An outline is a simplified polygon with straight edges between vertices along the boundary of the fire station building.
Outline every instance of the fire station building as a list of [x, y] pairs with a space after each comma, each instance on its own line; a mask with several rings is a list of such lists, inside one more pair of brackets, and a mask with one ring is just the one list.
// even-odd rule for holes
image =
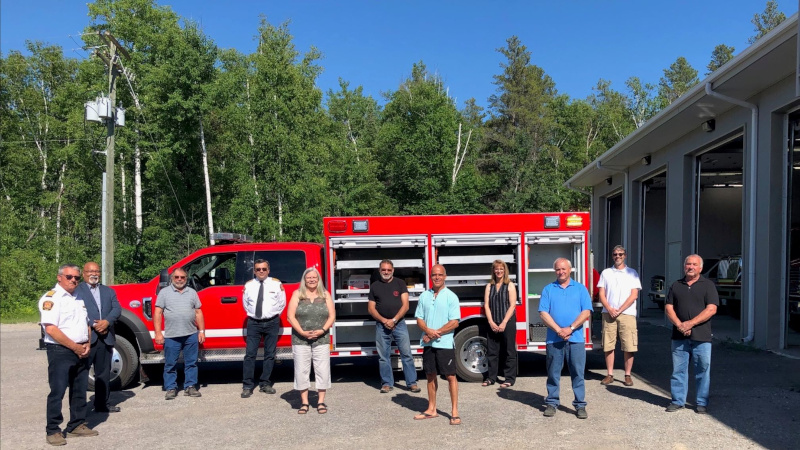
[[719, 312], [739, 320], [740, 339], [760, 348], [778, 350], [800, 345], [798, 302], [800, 298], [800, 67], [797, 13], [706, 78], [566, 182], [567, 186], [591, 195], [591, 245], [596, 269], [611, 266], [610, 249], [620, 243], [628, 249], [628, 264], [639, 271], [643, 285], [640, 307], [657, 311], [665, 289], [683, 275], [683, 259], [694, 252], [703, 256], [705, 275], [716, 282], [724, 305]]

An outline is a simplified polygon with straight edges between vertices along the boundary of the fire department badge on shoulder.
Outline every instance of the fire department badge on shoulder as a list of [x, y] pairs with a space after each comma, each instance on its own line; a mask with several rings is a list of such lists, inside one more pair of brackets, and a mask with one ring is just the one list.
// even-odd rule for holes
[[47, 311], [51, 310], [54, 305], [54, 304], [52, 301], [48, 300], [43, 303], [42, 308], [43, 310]]

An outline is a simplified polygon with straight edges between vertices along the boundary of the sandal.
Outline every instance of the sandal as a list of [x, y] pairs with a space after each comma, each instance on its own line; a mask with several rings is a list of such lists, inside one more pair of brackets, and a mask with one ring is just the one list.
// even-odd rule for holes
[[310, 405], [308, 404], [302, 404], [299, 410], [298, 409], [298, 414], [302, 415], [307, 414], [310, 408]]
[[513, 384], [508, 382], [505, 382], [500, 385], [500, 388], [505, 389], [505, 388], [509, 388], [513, 386]]
[[319, 403], [317, 409], [317, 410], [319, 414], [323, 414], [327, 413], [327, 405], [324, 403]]
[[452, 425], [461, 425], [461, 418], [458, 416], [455, 416], [451, 417], [449, 422], [451, 426]]
[[481, 385], [483, 387], [485, 387], [490, 386], [495, 384], [495, 381], [493, 380], [487, 379], [486, 381], [485, 379]]

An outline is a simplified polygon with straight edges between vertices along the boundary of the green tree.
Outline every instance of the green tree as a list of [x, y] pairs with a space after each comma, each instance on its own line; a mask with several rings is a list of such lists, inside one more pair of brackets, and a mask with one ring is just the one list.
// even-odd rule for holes
[[773, 0], [768, 0], [764, 10], [761, 14], [756, 13], [751, 20], [754, 26], [754, 30], [756, 34], [748, 39], [749, 44], [754, 43], [784, 21], [786, 17], [784, 13], [779, 11], [777, 1]]
[[325, 135], [329, 127], [329, 120], [322, 107], [322, 92], [314, 85], [322, 67], [316, 64], [321, 54], [313, 47], [302, 56], [294, 47], [287, 23], [275, 27], [262, 18], [258, 36], [258, 49], [252, 57], [254, 74], [251, 82], [254, 148], [260, 152], [255, 166], [256, 176], [263, 188], [260, 192], [262, 207], [254, 227], [254, 237], [261, 239], [298, 240], [322, 240], [321, 218], [331, 209], [330, 185], [326, 170], [332, 162], [330, 144]]
[[553, 129], [555, 121], [551, 108], [557, 94], [554, 81], [541, 68], [531, 63], [531, 53], [515, 35], [505, 41], [507, 46], [497, 49], [507, 60], [501, 64], [502, 73], [494, 76], [494, 83], [498, 91], [489, 98], [490, 116], [486, 122], [485, 140], [479, 168], [487, 181], [487, 205], [491, 210], [499, 212], [519, 212], [542, 211], [558, 201], [551, 201], [555, 194], [543, 186], [539, 166], [541, 157], [553, 149]]
[[671, 64], [669, 68], [663, 70], [664, 76], [660, 78], [658, 89], [658, 94], [663, 106], [667, 106], [687, 92], [695, 85], [699, 82], [697, 69], [696, 71], [683, 56], [677, 58], [675, 62]]
[[641, 80], [637, 77], [630, 77], [625, 83], [629, 93], [627, 97], [629, 113], [636, 128], [640, 127], [661, 109], [661, 103], [658, 98], [656, 92], [656, 87], [650, 83], [642, 84]]
[[328, 90], [327, 111], [332, 120], [330, 133], [332, 156], [334, 163], [330, 167], [331, 193], [337, 202], [332, 205], [334, 215], [378, 215], [393, 214], [397, 212], [397, 206], [385, 192], [385, 186], [378, 180], [378, 174], [381, 170], [377, 160], [377, 153], [376, 143], [380, 127], [381, 111], [376, 101], [371, 96], [364, 96], [362, 85], [351, 90], [348, 83], [340, 78], [338, 91]]
[[471, 190], [471, 183], [461, 183], [463, 173], [458, 175], [457, 182], [453, 183], [453, 169], [458, 139], [459, 124], [462, 124], [462, 140], [466, 134], [462, 117], [444, 88], [441, 78], [428, 72], [424, 64], [420, 62], [413, 65], [411, 76], [402, 83], [398, 90], [386, 93], [387, 103], [383, 112], [381, 127], [378, 136], [378, 159], [381, 169], [379, 179], [385, 184], [387, 193], [399, 207], [401, 214], [441, 214], [460, 211], [454, 199], [462, 197], [462, 189]]
[[724, 44], [718, 44], [714, 49], [711, 56], [711, 59], [707, 66], [707, 70], [706, 75], [709, 75], [723, 65], [729, 61], [734, 57], [735, 48], [728, 46]]
[[[126, 273], [135, 279], [153, 276], [168, 263], [208, 242], [202, 162], [202, 121], [211, 109], [208, 92], [216, 77], [216, 46], [193, 22], [187, 21], [181, 26], [179, 16], [166, 7], [159, 7], [151, 0], [101, 0], [89, 5], [90, 22], [85, 37], [90, 44], [95, 42], [92, 31], [105, 30], [111, 32], [131, 54], [131, 61], [121, 61], [135, 78], [120, 78], [118, 82], [118, 99], [126, 105], [134, 105], [127, 128], [118, 130], [117, 153], [131, 162], [138, 146], [142, 154], [143, 208], [146, 213], [141, 237], [137, 231], [129, 232], [123, 226], [122, 201], [115, 204], [115, 227], [117, 252], [127, 257], [114, 259], [124, 279]], [[120, 186], [123, 173], [130, 179], [134, 178], [130, 165], [120, 165], [119, 177], [114, 184]], [[214, 146], [214, 135], [206, 136], [207, 145]], [[170, 238], [164, 238], [163, 228], [169, 231]]]
[[[82, 106], [91, 87], [83, 83], [88, 78], [81, 71], [91, 70], [88, 64], [64, 57], [61, 48], [37, 42], [27, 42], [28, 57], [14, 50], [5, 58], [0, 58], [0, 205], [0, 292], [0, 314], [12, 312], [36, 313], [36, 301], [43, 292], [53, 286], [56, 267], [61, 263], [82, 261], [91, 256], [92, 224], [94, 219], [99, 219], [99, 208], [95, 211], [89, 199], [99, 192], [99, 180], [89, 156], [95, 142], [94, 136], [84, 131]], [[96, 191], [91, 182], [93, 178], [98, 181]]]

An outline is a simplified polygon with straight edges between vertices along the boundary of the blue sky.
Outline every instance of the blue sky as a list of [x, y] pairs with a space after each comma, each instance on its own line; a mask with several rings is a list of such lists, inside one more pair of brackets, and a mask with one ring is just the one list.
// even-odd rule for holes
[[[338, 87], [339, 76], [382, 102], [381, 92], [395, 90], [411, 70], [412, 64], [422, 60], [430, 70], [438, 72], [460, 107], [470, 96], [486, 107], [488, 97], [495, 92], [492, 76], [501, 72], [502, 56], [495, 50], [516, 34], [532, 53], [532, 61], [555, 80], [557, 90], [574, 98], [586, 98], [600, 77], [611, 81], [614, 89], [625, 91], [624, 81], [632, 75], [655, 84], [675, 58], [683, 56], [704, 76], [713, 47], [721, 43], [736, 47], [736, 55], [748, 46], [747, 39], [754, 34], [751, 18], [763, 10], [767, 0], [672, 0], [668, 2], [596, 0], [478, 1], [372, 1], [268, 0], [260, 1], [162, 0], [159, 4], [168, 5], [181, 16], [200, 22], [206, 34], [219, 46], [249, 53], [255, 49], [255, 37], [261, 13], [275, 26], [288, 19], [297, 50], [305, 52], [313, 45], [324, 54], [320, 63], [324, 69], [316, 84], [324, 91]], [[85, 58], [78, 35], [88, 23], [86, 1], [64, 0], [7, 0], [0, 2], [0, 50], [4, 56], [11, 50], [23, 50], [25, 40], [38, 40], [62, 46], [66, 55]], [[797, 11], [797, 1], [779, 0], [779, 9], [789, 17]]]

